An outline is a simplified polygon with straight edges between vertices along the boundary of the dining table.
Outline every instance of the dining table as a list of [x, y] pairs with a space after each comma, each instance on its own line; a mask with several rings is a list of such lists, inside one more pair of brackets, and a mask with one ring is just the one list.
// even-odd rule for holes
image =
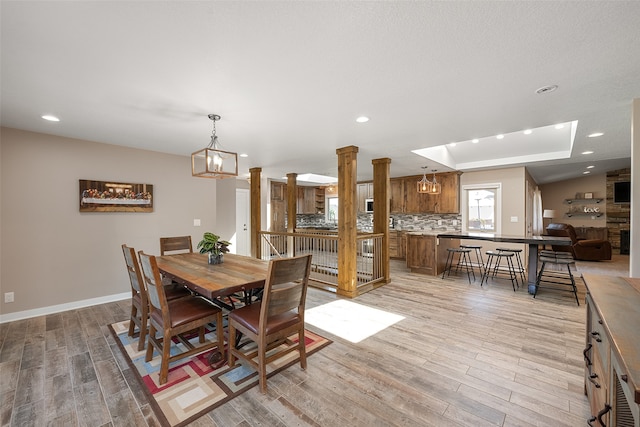
[[269, 262], [264, 260], [230, 253], [224, 254], [222, 263], [216, 264], [208, 264], [208, 254], [192, 253], [168, 255], [156, 257], [158, 268], [161, 274], [175, 282], [183, 285], [198, 294], [220, 305], [220, 297], [226, 297], [241, 292], [249, 293], [264, 288]]
[[481, 240], [495, 242], [522, 244], [527, 244], [529, 249], [527, 268], [527, 282], [529, 294], [534, 294], [537, 277], [538, 263], [538, 251], [540, 246], [550, 245], [559, 246], [570, 246], [572, 243], [569, 237], [543, 235], [537, 236], [519, 236], [488, 233], [456, 232], [452, 233], [441, 233], [437, 234], [437, 238], [449, 239], [472, 240]]
[[[222, 263], [216, 264], [208, 264], [208, 254], [192, 253], [156, 256], [157, 267], [162, 275], [204, 297], [213, 303], [228, 310], [233, 310], [235, 306], [232, 296], [240, 292], [244, 295], [244, 304], [250, 304], [252, 300], [264, 287], [268, 271], [269, 262], [264, 260], [230, 253], [224, 254]], [[215, 368], [221, 367], [226, 361], [224, 352], [211, 352], [208, 362]], [[223, 300], [228, 296], [229, 304]], [[238, 335], [236, 345], [242, 336]]]

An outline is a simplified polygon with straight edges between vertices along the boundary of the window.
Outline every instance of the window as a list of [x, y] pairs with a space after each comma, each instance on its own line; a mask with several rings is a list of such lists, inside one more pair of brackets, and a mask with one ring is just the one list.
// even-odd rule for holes
[[501, 184], [483, 184], [485, 185], [463, 186], [463, 223], [466, 231], [471, 232], [477, 232], [500, 233], [500, 196]]
[[338, 197], [327, 197], [326, 202], [326, 218], [327, 222], [337, 222], [338, 218]]

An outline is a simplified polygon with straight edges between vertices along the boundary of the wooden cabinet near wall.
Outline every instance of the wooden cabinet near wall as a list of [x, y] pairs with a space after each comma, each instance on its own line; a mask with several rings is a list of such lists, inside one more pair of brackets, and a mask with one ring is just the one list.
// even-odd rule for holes
[[324, 214], [325, 206], [325, 191], [324, 187], [316, 187], [315, 190], [315, 213], [318, 214]]
[[281, 232], [286, 231], [286, 190], [287, 186], [285, 184], [277, 182], [271, 182], [271, 195], [270, 200], [271, 210], [270, 231]]
[[[459, 172], [448, 172], [446, 173], [436, 174], [436, 180], [441, 186], [441, 193], [436, 195], [420, 193], [417, 192], [417, 182], [421, 180], [423, 176], [412, 176], [400, 178], [391, 179], [391, 192], [390, 209], [391, 213], [406, 213], [410, 214], [435, 213], [454, 213], [458, 214], [460, 212], [459, 201], [460, 197], [459, 182]], [[428, 179], [433, 180], [433, 175]]]
[[366, 199], [373, 199], [373, 182], [368, 182], [366, 183], [357, 183], [357, 199], [358, 207], [357, 211], [361, 213], [366, 211], [365, 203]]
[[637, 333], [640, 322], [640, 279], [592, 275], [584, 274], [584, 280], [587, 290], [586, 302], [587, 306], [586, 344], [583, 354], [585, 363], [585, 391], [587, 395], [592, 415], [586, 424], [594, 426], [625, 427], [640, 427], [640, 343]]
[[316, 188], [307, 186], [297, 186], [297, 214], [316, 214]]
[[390, 258], [397, 259], [405, 259], [406, 255], [406, 233], [403, 231], [389, 230], [389, 254]]

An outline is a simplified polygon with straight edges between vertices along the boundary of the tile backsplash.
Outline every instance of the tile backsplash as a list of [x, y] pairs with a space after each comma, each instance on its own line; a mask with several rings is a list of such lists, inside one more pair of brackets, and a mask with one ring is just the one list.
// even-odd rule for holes
[[[461, 231], [461, 215], [457, 214], [393, 214], [394, 225], [393, 229], [398, 230], [418, 231], [425, 230], [448, 231]], [[324, 215], [310, 214], [297, 214], [297, 227], [325, 227], [335, 224], [327, 222]], [[373, 214], [367, 213], [359, 213], [357, 216], [358, 229], [365, 231], [371, 231]]]

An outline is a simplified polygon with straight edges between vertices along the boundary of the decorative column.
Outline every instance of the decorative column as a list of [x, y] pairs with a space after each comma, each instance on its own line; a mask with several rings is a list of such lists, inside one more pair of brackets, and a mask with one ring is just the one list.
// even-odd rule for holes
[[260, 232], [261, 230], [261, 168], [257, 167], [250, 169], [250, 205], [251, 243], [251, 256], [255, 258], [261, 258]]
[[[383, 233], [382, 247], [380, 251], [375, 251], [376, 259], [374, 263], [374, 268], [381, 268], [380, 277], [384, 277], [386, 283], [390, 283], [389, 244], [389, 229], [390, 207], [390, 158], [372, 159], [373, 171], [373, 200], [374, 204], [373, 215], [373, 233]], [[376, 278], [378, 272], [374, 271]]]
[[[297, 220], [297, 173], [287, 173], [287, 233], [294, 233]], [[289, 257], [295, 256], [294, 240], [294, 236], [290, 235], [287, 238], [287, 252]]]
[[338, 192], [339, 196], [338, 213], [338, 285], [337, 294], [353, 298], [357, 295], [357, 187], [357, 160], [358, 146], [347, 146], [336, 150], [338, 157]]

